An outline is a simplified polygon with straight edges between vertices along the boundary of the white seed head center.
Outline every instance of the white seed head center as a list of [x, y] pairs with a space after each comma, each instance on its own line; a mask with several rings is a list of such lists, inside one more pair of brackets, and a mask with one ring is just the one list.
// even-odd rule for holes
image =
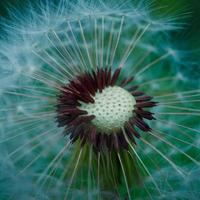
[[82, 103], [81, 107], [80, 108], [87, 111], [89, 116], [90, 115], [95, 115], [95, 119], [92, 120], [92, 122], [96, 127], [98, 131], [108, 134], [110, 134], [119, 130], [124, 126], [125, 122], [129, 120], [133, 115], [134, 106], [136, 103], [135, 98], [126, 90], [122, 88], [117, 86], [112, 86], [114, 87], [108, 87], [104, 89], [101, 93], [97, 92], [96, 93], [94, 97], [95, 103], [91, 104]]

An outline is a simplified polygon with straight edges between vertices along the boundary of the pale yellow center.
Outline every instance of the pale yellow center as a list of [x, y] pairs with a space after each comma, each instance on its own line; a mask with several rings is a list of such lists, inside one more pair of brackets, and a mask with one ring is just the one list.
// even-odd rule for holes
[[108, 87], [103, 90], [102, 93], [98, 92], [96, 94], [94, 97], [95, 103], [91, 104], [81, 103], [80, 109], [88, 111], [88, 115], [95, 115], [95, 119], [92, 120], [92, 122], [97, 128], [97, 130], [107, 134], [110, 134], [119, 130], [124, 126], [125, 122], [129, 120], [129, 118], [133, 116], [134, 105], [136, 104], [135, 98], [126, 90], [122, 88], [117, 86], [112, 86], [114, 87]]

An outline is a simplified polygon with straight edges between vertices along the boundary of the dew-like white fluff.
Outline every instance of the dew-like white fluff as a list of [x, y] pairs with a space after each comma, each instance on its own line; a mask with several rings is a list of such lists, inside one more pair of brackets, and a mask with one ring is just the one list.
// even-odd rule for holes
[[[8, 19], [1, 19], [0, 56], [0, 198], [13, 200], [24, 199], [50, 200], [57, 199], [141, 199], [146, 200], [155, 199], [200, 199], [199, 190], [199, 153], [200, 142], [199, 111], [200, 103], [199, 96], [200, 90], [195, 81], [190, 84], [190, 79], [182, 73], [181, 66], [185, 65], [187, 50], [180, 50], [176, 47], [176, 43], [171, 36], [173, 32], [181, 32], [184, 28], [183, 20], [187, 17], [187, 13], [179, 13], [172, 15], [167, 8], [157, 7], [155, 1], [122, 1], [80, 0], [76, 1], [60, 0], [59, 2], [48, 0], [36, 2], [30, 2], [19, 8], [10, 8], [10, 15]], [[60, 93], [60, 88], [78, 75], [94, 70], [98, 67], [102, 68], [107, 66], [112, 68], [113, 73], [118, 67], [122, 68], [121, 78], [135, 76], [133, 83], [139, 85], [140, 89], [155, 98], [159, 105], [151, 110], [155, 115], [156, 120], [149, 122], [152, 129], [151, 133], [141, 133], [141, 139], [137, 141], [137, 145], [129, 149], [125, 157], [119, 153], [116, 165], [121, 167], [119, 172], [111, 165], [105, 174], [101, 171], [114, 159], [110, 159], [110, 154], [105, 161], [99, 156], [98, 152], [80, 149], [78, 145], [71, 144], [69, 137], [63, 134], [64, 128], [59, 128], [56, 119], [56, 112], [57, 98]], [[121, 106], [112, 113], [112, 108], [115, 102], [111, 100], [111, 105], [106, 105], [106, 101], [101, 106], [110, 106], [105, 113], [91, 110], [90, 106], [85, 109], [90, 112], [103, 114], [103, 119], [99, 118], [100, 122], [93, 122], [101, 129], [110, 129], [111, 123], [118, 124], [118, 129], [130, 115], [118, 117]], [[108, 88], [109, 92], [113, 93], [115, 100], [123, 104], [127, 101], [128, 108], [135, 105], [135, 100], [119, 88], [113, 91]], [[127, 157], [135, 162], [140, 170], [143, 182], [129, 188], [129, 184], [137, 173], [135, 166], [125, 165]], [[114, 185], [116, 180], [112, 180], [113, 173], [119, 173], [120, 185], [115, 192], [109, 190], [110, 178]], [[104, 189], [100, 187], [98, 180], [107, 177], [108, 183]], [[113, 122], [106, 114], [115, 115]], [[187, 68], [194, 61], [187, 60]], [[97, 95], [100, 101], [102, 93]], [[82, 182], [81, 187], [75, 187]], [[99, 177], [94, 177], [95, 172]]]
[[87, 111], [89, 115], [94, 115], [96, 116], [94, 120], [92, 122], [97, 128], [97, 130], [99, 130], [106, 133], [106, 134], [110, 134], [114, 131], [118, 131], [124, 126], [125, 122], [129, 120], [132, 117], [134, 108], [136, 102], [133, 96], [128, 92], [120, 87], [115, 86], [113, 87], [108, 87], [103, 90], [102, 93], [97, 92], [94, 98], [96, 103], [92, 104], [81, 104], [80, 108]]

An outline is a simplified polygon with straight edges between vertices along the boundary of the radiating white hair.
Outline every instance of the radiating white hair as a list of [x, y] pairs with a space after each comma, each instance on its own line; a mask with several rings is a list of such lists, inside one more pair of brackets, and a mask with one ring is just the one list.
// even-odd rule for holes
[[[55, 1], [47, 0], [34, 3], [30, 2], [24, 5], [22, 9], [10, 8], [10, 15], [8, 19], [1, 19], [0, 60], [0, 119], [1, 123], [0, 128], [1, 133], [0, 148], [1, 165], [0, 176], [0, 195], [5, 199], [34, 199], [36, 194], [36, 199], [64, 199], [66, 191], [66, 185], [61, 174], [71, 168], [66, 167], [71, 153], [71, 148], [63, 149], [65, 142], [62, 135], [63, 129], [56, 126], [55, 119], [55, 110], [56, 98], [59, 92], [58, 86], [66, 84], [78, 74], [100, 67], [111, 66], [113, 70], [121, 65], [124, 74], [134, 75], [140, 85], [160, 102], [160, 106], [155, 108], [157, 122], [152, 122], [155, 132], [145, 138], [146, 144], [141, 143], [136, 150], [143, 168], [146, 164], [149, 173], [145, 180], [143, 188], [136, 188], [135, 199], [171, 199], [175, 198], [198, 199], [199, 195], [198, 188], [194, 188], [191, 182], [199, 183], [194, 174], [199, 174], [199, 123], [198, 96], [200, 91], [198, 87], [193, 89], [188, 87], [185, 76], [176, 67], [185, 61], [184, 56], [187, 52], [176, 48], [175, 43], [171, 43], [170, 33], [183, 29], [185, 24], [178, 19], [187, 17], [187, 13], [169, 14], [167, 8], [165, 14], [162, 7], [155, 7], [155, 1], [121, 1], [83, 0], [71, 1], [65, 0]], [[95, 199], [99, 189], [92, 188], [90, 195], [86, 192], [73, 188], [74, 199], [87, 198]], [[22, 184], [26, 190], [12, 186]], [[10, 188], [9, 192], [5, 192], [5, 188]], [[42, 187], [47, 184], [47, 191]], [[108, 196], [113, 196], [111, 194], [104, 192]], [[181, 175], [186, 176], [182, 180]], [[181, 156], [180, 161], [176, 158]], [[62, 151], [66, 150], [64, 156]], [[49, 187], [47, 182], [53, 186]]]

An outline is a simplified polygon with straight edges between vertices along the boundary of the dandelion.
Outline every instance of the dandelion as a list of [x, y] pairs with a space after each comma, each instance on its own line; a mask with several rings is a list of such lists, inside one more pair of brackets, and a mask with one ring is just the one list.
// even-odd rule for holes
[[199, 199], [198, 179], [200, 162], [199, 157], [199, 87], [189, 83], [191, 76], [181, 72], [181, 66], [188, 67], [195, 62], [189, 60], [185, 61], [187, 51], [176, 48], [170, 37], [171, 33], [181, 31], [185, 25], [182, 21], [187, 17], [187, 13], [170, 15], [167, 11], [161, 15], [157, 13], [164, 11], [162, 7], [156, 7], [154, 3], [146, 1], [138, 3], [125, 2], [87, 1], [70, 2], [63, 0], [58, 3], [47, 1], [35, 4], [29, 3], [22, 13], [16, 8], [10, 9], [10, 19], [2, 19], [1, 23], [2, 29], [0, 56], [1, 88], [0, 86], [1, 98], [0, 103], [1, 137], [0, 141], [1, 155], [0, 196], [4, 199], [154, 199]]

